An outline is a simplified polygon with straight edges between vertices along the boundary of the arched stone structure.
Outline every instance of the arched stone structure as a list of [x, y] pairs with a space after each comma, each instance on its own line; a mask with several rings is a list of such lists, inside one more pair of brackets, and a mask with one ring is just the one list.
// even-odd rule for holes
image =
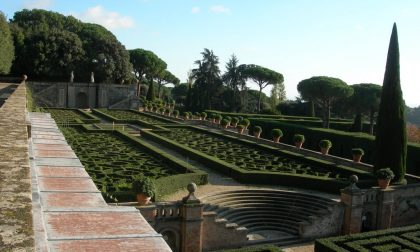
[[164, 229], [163, 229], [158, 233], [162, 234], [163, 237], [166, 242], [174, 252], [179, 252], [180, 250], [180, 235], [179, 230], [175, 230], [170, 228], [166, 228]]
[[78, 92], [76, 96], [76, 108], [89, 108], [89, 95], [84, 92]]

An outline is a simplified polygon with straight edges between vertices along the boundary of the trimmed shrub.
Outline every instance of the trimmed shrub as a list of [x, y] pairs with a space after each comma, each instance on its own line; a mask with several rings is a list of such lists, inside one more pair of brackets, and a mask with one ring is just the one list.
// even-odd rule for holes
[[273, 129], [271, 132], [272, 137], [282, 137], [283, 135], [283, 133], [281, 129]]
[[330, 140], [324, 139], [319, 142], [319, 147], [322, 148], [331, 148], [332, 146], [332, 144]]
[[221, 121], [221, 125], [224, 127], [228, 126], [229, 122], [229, 120], [225, 118], [222, 120]]
[[378, 179], [382, 179], [386, 180], [389, 179], [393, 179], [395, 175], [394, 175], [393, 171], [389, 168], [384, 168], [377, 170], [375, 173], [375, 174]]
[[304, 142], [305, 140], [305, 139], [304, 135], [300, 134], [295, 134], [293, 138], [293, 140], [295, 143], [298, 142]]
[[134, 177], [133, 178], [132, 186], [131, 188], [133, 193], [136, 194], [143, 193], [150, 197], [154, 198], [155, 197], [156, 189], [154, 182], [149, 178], [144, 176], [145, 175], [138, 175]]
[[261, 133], [262, 132], [262, 128], [259, 126], [254, 126], [253, 129], [253, 133]]
[[174, 116], [177, 117], [179, 116], [179, 110], [174, 110], [173, 113]]
[[352, 148], [351, 152], [352, 152], [353, 155], [364, 155], [364, 150], [360, 148]]

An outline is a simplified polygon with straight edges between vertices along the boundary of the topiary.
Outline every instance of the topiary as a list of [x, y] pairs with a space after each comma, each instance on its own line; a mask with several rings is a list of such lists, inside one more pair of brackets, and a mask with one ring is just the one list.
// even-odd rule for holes
[[134, 176], [131, 189], [134, 194], [144, 193], [145, 194], [149, 197], [155, 197], [156, 188], [154, 182], [149, 178], [142, 175]]
[[394, 175], [393, 171], [389, 168], [384, 168], [377, 170], [375, 173], [376, 177], [379, 179], [387, 180], [389, 179], [393, 179], [395, 175]]
[[283, 135], [283, 134], [282, 130], [275, 128], [276, 129], [272, 129], [271, 133], [272, 137], [282, 137]]
[[324, 139], [319, 142], [319, 147], [322, 148], [331, 148], [332, 146], [332, 144], [330, 140]]
[[221, 124], [224, 128], [225, 127], [229, 124], [229, 120], [225, 118], [222, 120], [221, 119]]
[[253, 129], [253, 133], [261, 133], [262, 132], [262, 128], [259, 126], [254, 126]]
[[250, 124], [250, 121], [249, 120], [245, 118], [245, 119], [242, 120], [240, 124], [245, 126], [245, 130]]
[[207, 113], [205, 112], [201, 112], [201, 116], [203, 119], [204, 121], [206, 119], [207, 115]]
[[175, 110], [174, 109], [173, 114], [175, 117], [179, 116], [179, 110]]
[[299, 134], [295, 134], [293, 138], [293, 140], [295, 143], [298, 142], [304, 142], [305, 140], [305, 139], [304, 135]]
[[353, 155], [364, 155], [364, 150], [360, 148], [352, 148], [351, 150]]

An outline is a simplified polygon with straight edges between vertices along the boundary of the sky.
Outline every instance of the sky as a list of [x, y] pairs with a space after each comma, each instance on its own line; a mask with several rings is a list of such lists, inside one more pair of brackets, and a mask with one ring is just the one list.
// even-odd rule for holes
[[[168, 64], [168, 69], [182, 81], [186, 81], [189, 70], [195, 68], [194, 61], [201, 59], [201, 53], [204, 48], [212, 49], [219, 58], [220, 68], [224, 73], [226, 63], [232, 54], [236, 54], [240, 64], [256, 64], [282, 73], [288, 99], [294, 99], [299, 96], [296, 87], [301, 80], [316, 76], [327, 76], [339, 78], [349, 84], [366, 83], [374, 83], [382, 85], [386, 62], [386, 57], [393, 23], [397, 22], [400, 51], [400, 66], [403, 95], [407, 105], [414, 107], [420, 106], [420, 79], [417, 74], [420, 69], [420, 0], [354, 0], [350, 1], [328, 0], [137, 0], [0, 0], [0, 9], [10, 19], [17, 10], [36, 8], [50, 10], [66, 15], [71, 15], [85, 22], [98, 23], [111, 30], [127, 49], [143, 48], [154, 52]], [[268, 86], [264, 93], [269, 94], [270, 89]], [[250, 83], [251, 88], [258, 87]]]

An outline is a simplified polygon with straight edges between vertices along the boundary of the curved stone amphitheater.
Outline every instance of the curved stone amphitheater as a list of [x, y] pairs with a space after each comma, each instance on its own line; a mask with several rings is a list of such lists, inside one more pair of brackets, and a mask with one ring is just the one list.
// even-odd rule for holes
[[259, 243], [273, 243], [277, 245], [284, 245], [302, 242], [307, 239], [310, 239], [322, 233], [329, 232], [333, 233], [337, 230], [327, 230], [336, 220], [342, 214], [337, 201], [311, 194], [302, 193], [291, 191], [264, 189], [252, 189], [250, 190], [241, 190], [217, 192], [213, 194], [202, 197], [205, 206], [204, 211], [209, 212], [215, 212], [219, 221], [225, 221], [229, 225], [236, 224], [240, 227], [245, 227], [248, 231], [248, 243], [254, 244]]

